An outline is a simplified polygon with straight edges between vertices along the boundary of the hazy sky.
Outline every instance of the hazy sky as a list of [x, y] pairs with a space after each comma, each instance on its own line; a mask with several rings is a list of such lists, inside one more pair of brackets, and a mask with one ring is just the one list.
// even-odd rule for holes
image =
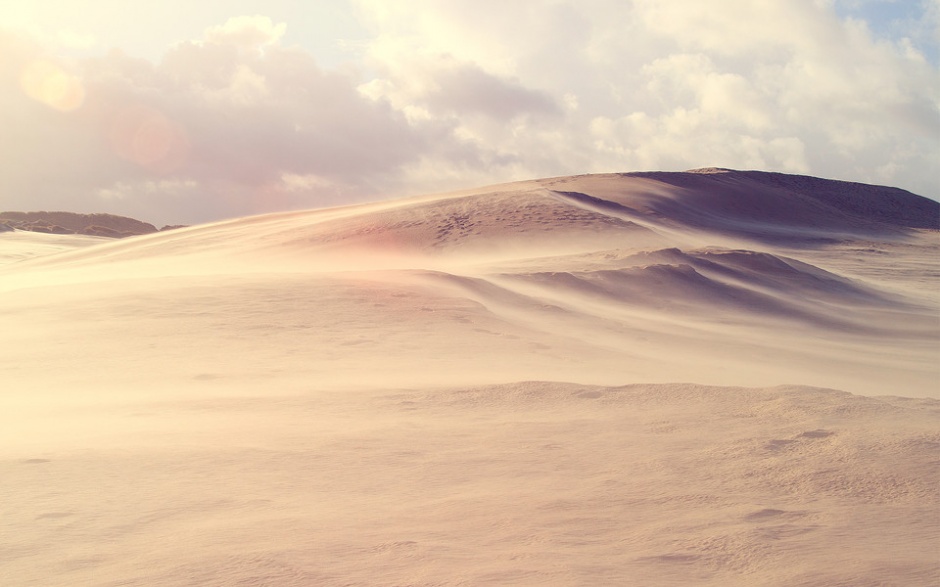
[[708, 166], [773, 170], [897, 186], [940, 199], [940, 0], [410, 0], [290, 1], [215, 0], [36, 0], [0, 4], [0, 210], [63, 210], [125, 214], [156, 223], [190, 223], [249, 214], [455, 189], [526, 178], [610, 171], [677, 170]]

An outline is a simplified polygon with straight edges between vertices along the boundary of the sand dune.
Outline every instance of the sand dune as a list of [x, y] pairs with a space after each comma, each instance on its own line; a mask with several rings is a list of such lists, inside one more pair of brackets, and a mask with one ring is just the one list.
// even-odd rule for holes
[[556, 178], [355, 206], [243, 218], [116, 241], [18, 232], [0, 234], [0, 466], [7, 532], [0, 536], [0, 576], [10, 585], [934, 585], [940, 580], [938, 334], [940, 330], [940, 204], [896, 189], [769, 173], [701, 170]]

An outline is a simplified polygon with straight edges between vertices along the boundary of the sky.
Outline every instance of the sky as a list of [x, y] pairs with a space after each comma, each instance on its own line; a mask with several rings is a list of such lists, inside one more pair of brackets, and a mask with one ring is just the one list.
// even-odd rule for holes
[[253, 0], [38, 0], [0, 3], [0, 210], [59, 210], [121, 214], [158, 224], [188, 224], [275, 211], [311, 208], [467, 188], [508, 181], [575, 174], [720, 167], [776, 171], [895, 186], [940, 200], [940, 0], [408, 0], [323, 0], [319, 1]]

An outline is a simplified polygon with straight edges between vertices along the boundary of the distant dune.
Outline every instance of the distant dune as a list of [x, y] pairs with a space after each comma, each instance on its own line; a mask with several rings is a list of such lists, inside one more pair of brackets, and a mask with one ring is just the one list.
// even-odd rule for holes
[[[13, 229], [53, 234], [76, 234], [114, 238], [123, 238], [156, 232], [157, 228], [148, 223], [126, 217], [103, 213], [89, 214], [81, 214], [69, 212], [24, 212], [9, 211], [0, 213], [0, 229]], [[179, 227], [175, 226], [165, 226], [160, 230], [165, 230]]]
[[940, 579], [940, 467], [940, 387], [940, 203], [894, 188], [754, 171], [703, 169], [680, 173], [653, 172], [559, 177], [331, 209], [268, 214], [113, 240], [87, 236], [5, 232], [0, 237], [0, 470], [9, 531], [0, 537], [0, 573], [15, 584], [121, 585], [936, 585]]

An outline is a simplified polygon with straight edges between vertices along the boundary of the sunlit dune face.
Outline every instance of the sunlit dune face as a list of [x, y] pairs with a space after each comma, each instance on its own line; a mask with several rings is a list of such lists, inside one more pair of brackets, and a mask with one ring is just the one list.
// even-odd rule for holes
[[27, 63], [20, 74], [20, 86], [25, 93], [32, 98], [52, 108], [62, 111], [72, 111], [81, 106], [85, 97], [85, 92], [81, 80], [50, 61], [38, 59]]
[[125, 159], [151, 170], [166, 172], [177, 170], [183, 165], [190, 151], [190, 146], [185, 128], [157, 110], [146, 106], [135, 106], [122, 109], [112, 121], [109, 136], [114, 152]]

